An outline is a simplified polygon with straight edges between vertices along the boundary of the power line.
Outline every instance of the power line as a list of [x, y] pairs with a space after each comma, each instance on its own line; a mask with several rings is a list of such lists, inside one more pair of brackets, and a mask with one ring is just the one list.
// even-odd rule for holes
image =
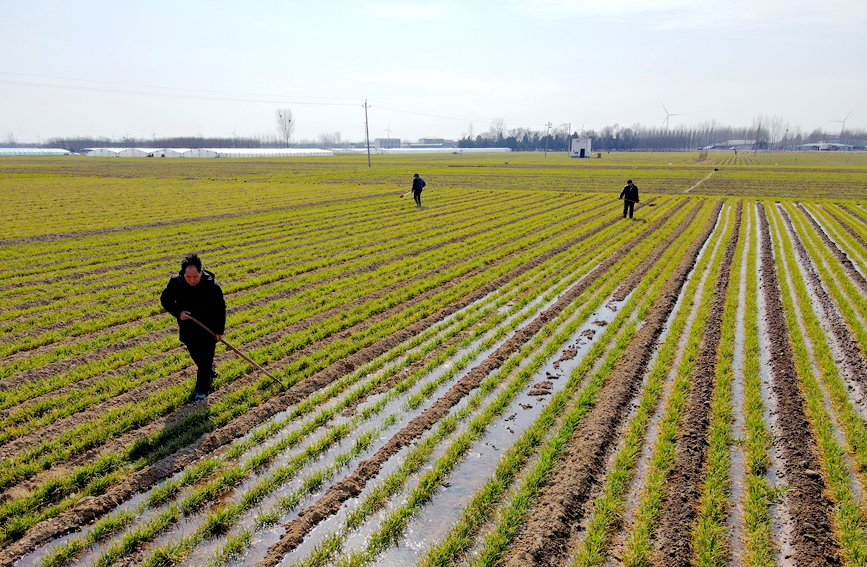
[[[253, 93], [230, 91], [214, 90], [178, 87], [169, 87], [143, 84], [93, 80], [32, 74], [16, 73], [0, 71], [0, 75], [6, 75], [64, 81], [68, 81], [131, 87], [163, 90], [184, 91], [217, 94], [260, 97], [277, 98], [325, 99], [355, 101], [355, 98], [347, 97], [327, 97], [290, 95], [267, 93]], [[44, 83], [34, 83], [37, 85], [44, 85]]]

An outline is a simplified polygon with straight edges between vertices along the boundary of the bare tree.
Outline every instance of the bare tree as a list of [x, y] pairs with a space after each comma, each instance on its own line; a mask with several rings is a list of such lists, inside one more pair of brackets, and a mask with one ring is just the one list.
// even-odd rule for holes
[[14, 146], [18, 143], [17, 142], [16, 138], [13, 132], [9, 131], [10, 132], [6, 132], [5, 137], [3, 141], [3, 143], [9, 146]]
[[506, 131], [506, 124], [504, 118], [497, 118], [491, 121], [490, 128], [490, 132], [491, 138], [496, 139], [501, 139], [504, 135]]
[[470, 140], [472, 140], [475, 138], [474, 133], [474, 127], [472, 122], [469, 122], [466, 134], [466, 138]]
[[296, 125], [294, 119], [292, 110], [287, 108], [275, 110], [275, 117], [277, 125], [277, 129], [281, 138], [285, 140], [286, 147], [289, 147], [289, 142]]

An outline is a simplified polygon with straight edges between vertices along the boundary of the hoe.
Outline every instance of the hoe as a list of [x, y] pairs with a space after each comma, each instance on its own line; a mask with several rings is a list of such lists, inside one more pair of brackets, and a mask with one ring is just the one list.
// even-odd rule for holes
[[[249, 358], [245, 354], [222, 338], [221, 337], [220, 341], [245, 360], [253, 365], [274, 381], [281, 386], [281, 389], [285, 388], [285, 385], [261, 366]], [[215, 333], [199, 321], [192, 316], [188, 316], [188, 318], [211, 335], [212, 336], [216, 337]]]

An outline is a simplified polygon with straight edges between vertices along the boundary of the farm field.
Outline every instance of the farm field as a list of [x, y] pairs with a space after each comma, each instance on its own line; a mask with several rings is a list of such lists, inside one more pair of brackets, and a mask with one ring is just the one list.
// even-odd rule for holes
[[[698, 164], [696, 154], [609, 154], [586, 160], [518, 154], [405, 156], [346, 157], [261, 160], [136, 160], [81, 158], [13, 158], [0, 160], [2, 245], [0, 267], [0, 566], [247, 565], [770, 566], [867, 565], [867, 155], [798, 154], [714, 155]], [[204, 402], [190, 401], [196, 370], [177, 338], [177, 322], [159, 306], [159, 294], [188, 251], [197, 251], [222, 285], [228, 307], [226, 338], [282, 381], [280, 386], [221, 345], [217, 348], [215, 390]], [[628, 177], [642, 190], [634, 221], [623, 219], [617, 194]], [[420, 211], [404, 193], [415, 170], [428, 182]]]

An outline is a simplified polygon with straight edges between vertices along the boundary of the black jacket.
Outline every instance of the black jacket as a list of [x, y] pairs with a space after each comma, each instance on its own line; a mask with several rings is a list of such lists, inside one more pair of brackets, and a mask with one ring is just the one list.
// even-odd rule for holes
[[414, 177], [412, 184], [412, 192], [421, 192], [423, 188], [424, 188], [426, 184], [424, 180], [419, 177]]
[[639, 202], [639, 194], [637, 185], [633, 184], [631, 187], [628, 185], [624, 186], [619, 198], [624, 198], [630, 201]]
[[185, 310], [216, 334], [224, 335], [226, 318], [226, 306], [222, 291], [213, 273], [203, 269], [201, 280], [196, 286], [190, 286], [186, 281], [182, 273], [172, 276], [160, 297], [161, 304], [168, 312], [178, 319], [180, 339], [184, 342], [201, 340], [211, 336], [190, 320], [179, 320], [180, 313]]

